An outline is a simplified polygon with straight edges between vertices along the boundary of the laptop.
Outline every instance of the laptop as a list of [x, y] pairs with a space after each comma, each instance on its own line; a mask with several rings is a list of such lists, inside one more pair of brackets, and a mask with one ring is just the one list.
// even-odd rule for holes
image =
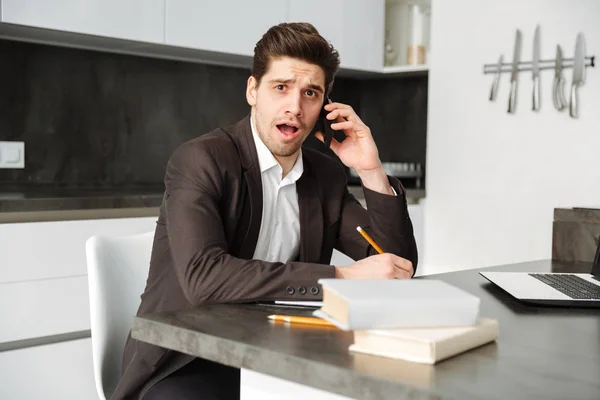
[[516, 272], [480, 272], [481, 275], [519, 300], [530, 303], [546, 305], [575, 306], [582, 307], [600, 307], [600, 241], [595, 254], [590, 274], [572, 273], [538, 273]]

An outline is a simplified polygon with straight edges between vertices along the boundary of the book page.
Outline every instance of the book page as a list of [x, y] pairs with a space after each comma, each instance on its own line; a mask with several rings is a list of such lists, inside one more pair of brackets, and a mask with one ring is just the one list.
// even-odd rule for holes
[[292, 305], [310, 307], [316, 307], [314, 308], [320, 307], [323, 305], [323, 301], [275, 301], [275, 304], [280, 305]]

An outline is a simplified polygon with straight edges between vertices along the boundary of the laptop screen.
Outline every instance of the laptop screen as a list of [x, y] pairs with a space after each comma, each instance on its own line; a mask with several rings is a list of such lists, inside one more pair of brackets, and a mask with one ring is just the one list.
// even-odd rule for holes
[[591, 273], [594, 277], [600, 278], [600, 236], [598, 239], [598, 243], [595, 255], [593, 262]]

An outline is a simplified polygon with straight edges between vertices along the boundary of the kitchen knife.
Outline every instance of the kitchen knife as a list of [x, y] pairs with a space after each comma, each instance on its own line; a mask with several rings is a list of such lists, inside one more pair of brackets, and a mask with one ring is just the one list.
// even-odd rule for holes
[[516, 35], [514, 47], [512, 68], [511, 81], [511, 86], [510, 90], [508, 112], [510, 113], [514, 113], [516, 109], [517, 85], [517, 81], [519, 69], [519, 65], [521, 48], [522, 35], [520, 30], [516, 30]]
[[532, 68], [533, 90], [533, 102], [532, 111], [538, 111], [540, 107], [540, 68], [539, 64], [540, 60], [540, 28], [538, 24], [535, 31], [533, 50]]
[[562, 75], [563, 54], [560, 45], [557, 45], [556, 51], [555, 66], [555, 73], [553, 85], [553, 99], [555, 108], [559, 111], [562, 111], [565, 107], [567, 103], [564, 96], [564, 87], [565, 81]]
[[494, 75], [494, 79], [492, 85], [489, 100], [491, 101], [495, 101], [497, 93], [498, 86], [499, 80], [500, 75], [503, 62], [503, 55], [500, 55], [498, 62], [496, 71]]
[[575, 51], [573, 69], [573, 74], [570, 98], [570, 115], [574, 118], [578, 118], [578, 99], [577, 90], [585, 81], [585, 51], [586, 53], [584, 37], [582, 33], [579, 33], [577, 37]]

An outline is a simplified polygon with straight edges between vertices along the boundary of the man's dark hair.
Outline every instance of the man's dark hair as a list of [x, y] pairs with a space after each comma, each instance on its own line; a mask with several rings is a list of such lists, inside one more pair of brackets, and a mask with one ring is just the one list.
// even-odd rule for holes
[[268, 70], [272, 59], [280, 57], [289, 57], [296, 58], [321, 67], [325, 74], [325, 96], [329, 95], [333, 86], [334, 79], [340, 64], [338, 51], [323, 37], [311, 23], [297, 23], [281, 23], [270, 28], [255, 45], [252, 72], [259, 85], [262, 78]]

